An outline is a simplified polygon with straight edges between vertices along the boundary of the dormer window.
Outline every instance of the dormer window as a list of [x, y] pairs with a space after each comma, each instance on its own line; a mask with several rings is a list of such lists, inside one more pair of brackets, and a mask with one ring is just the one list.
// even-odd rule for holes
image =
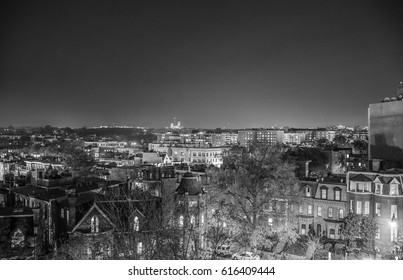
[[320, 198], [323, 199], [327, 199], [328, 195], [327, 196], [328, 190], [328, 188], [323, 186], [319, 189], [321, 190], [320, 194], [321, 192]]
[[134, 227], [133, 225], [134, 231], [139, 231], [139, 219], [136, 215], [134, 218]]
[[356, 191], [356, 182], [354, 182], [350, 181], [350, 191]]
[[306, 187], [306, 197], [310, 197], [311, 195], [311, 188], [310, 187]]
[[334, 191], [334, 200], [336, 200], [340, 201], [341, 199], [341, 189], [339, 188], [335, 188]]
[[382, 192], [382, 184], [378, 183], [376, 183], [375, 188], [375, 193], [377, 194], [381, 194]]
[[398, 193], [398, 185], [396, 184], [390, 184], [390, 195], [397, 195]]
[[97, 216], [93, 216], [91, 219], [91, 231], [92, 233], [96, 233], [99, 232], [99, 218]]

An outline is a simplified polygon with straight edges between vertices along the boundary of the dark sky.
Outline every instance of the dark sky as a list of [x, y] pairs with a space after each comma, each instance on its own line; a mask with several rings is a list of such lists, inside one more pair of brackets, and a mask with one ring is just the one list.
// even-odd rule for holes
[[335, 124], [367, 125], [367, 104], [379, 102], [384, 96], [395, 96], [397, 84], [403, 79], [403, 13], [398, 1], [245, 1], [168, 0], [160, 1], [55, 1], [3, 1], [0, 8], [0, 126], [46, 125], [79, 127], [116, 124], [158, 127], [167, 126], [175, 116], [187, 127], [202, 127], [206, 128], [227, 127], [235, 128], [280, 126], [311, 127]]

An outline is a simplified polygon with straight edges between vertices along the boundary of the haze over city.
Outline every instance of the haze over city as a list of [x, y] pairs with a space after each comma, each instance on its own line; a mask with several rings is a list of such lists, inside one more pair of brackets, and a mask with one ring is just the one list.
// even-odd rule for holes
[[276, 2], [260, 1], [108, 1], [2, 1], [0, 12], [2, 45], [0, 55], [0, 95], [3, 106], [0, 112], [0, 126], [50, 125], [75, 127], [105, 125], [135, 125], [151, 127], [163, 127], [169, 125], [175, 115], [187, 127], [215, 128], [219, 127], [236, 128], [282, 126], [311, 127], [338, 124], [367, 126], [367, 104], [379, 102], [386, 96], [392, 96], [403, 76], [403, 60], [401, 28], [403, 20], [397, 1], [286, 1]]

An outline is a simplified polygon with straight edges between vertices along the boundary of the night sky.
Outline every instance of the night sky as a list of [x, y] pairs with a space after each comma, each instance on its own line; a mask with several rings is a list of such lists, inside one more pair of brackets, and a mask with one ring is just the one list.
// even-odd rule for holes
[[0, 5], [0, 126], [52, 125], [73, 127], [107, 125], [127, 125], [157, 127], [168, 126], [175, 116], [187, 127], [210, 128], [222, 127], [233, 128], [282, 126], [307, 127], [326, 126], [334, 124], [367, 125], [367, 104], [378, 102], [386, 96], [395, 96], [397, 85], [403, 78], [403, 10], [398, 1], [234, 1], [205, 0], [163, 1], [54, 1], [3, 1]]

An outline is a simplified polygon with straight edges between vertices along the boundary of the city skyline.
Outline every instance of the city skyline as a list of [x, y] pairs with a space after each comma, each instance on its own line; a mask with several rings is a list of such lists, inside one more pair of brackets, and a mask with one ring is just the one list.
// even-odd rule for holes
[[367, 126], [369, 104], [380, 102], [386, 96], [395, 96], [398, 83], [403, 79], [403, 60], [401, 28], [403, 24], [398, 2], [362, 1], [347, 2], [293, 1], [272, 2], [212, 1], [195, 2], [183, 1], [158, 1], [151, 3], [133, 1], [103, 2], [95, 1], [39, 2], [10, 2], [2, 3], [0, 33], [4, 40], [0, 54], [0, 95], [3, 105], [0, 111], [0, 126], [40, 126], [75, 127], [109, 125], [132, 125], [148, 127], [166, 127], [175, 117], [187, 127], [214, 129], [218, 127], [241, 128], [281, 126], [304, 127], [323, 127], [338, 124]]

